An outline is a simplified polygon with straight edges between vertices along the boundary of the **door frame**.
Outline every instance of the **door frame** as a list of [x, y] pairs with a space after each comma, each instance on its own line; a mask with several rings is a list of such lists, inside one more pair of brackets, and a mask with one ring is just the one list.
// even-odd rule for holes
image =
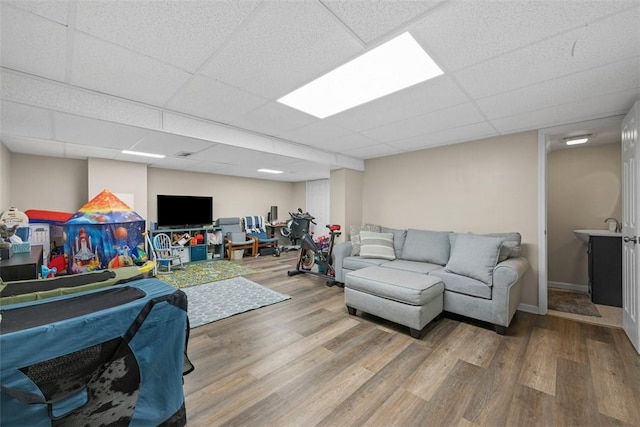
[[538, 314], [546, 315], [548, 310], [548, 273], [547, 250], [547, 157], [549, 150], [550, 140], [550, 136], [569, 132], [578, 129], [595, 129], [601, 127], [616, 125], [620, 126], [625, 115], [621, 115], [579, 122], [551, 127], [538, 130]]

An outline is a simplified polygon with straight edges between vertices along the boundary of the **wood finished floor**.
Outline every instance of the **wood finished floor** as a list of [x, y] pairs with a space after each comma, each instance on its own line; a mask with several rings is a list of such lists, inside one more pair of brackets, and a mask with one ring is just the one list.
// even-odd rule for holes
[[291, 300], [231, 317], [191, 330], [188, 353], [196, 369], [184, 378], [188, 426], [583, 426], [640, 426], [640, 359], [621, 329], [583, 323], [563, 318], [518, 312], [504, 337], [485, 327], [446, 317], [429, 325], [419, 341], [410, 337], [407, 329], [373, 316], [366, 315], [348, 316], [344, 305], [342, 288], [325, 286], [323, 279], [307, 275], [288, 277], [286, 273], [296, 263], [293, 251], [279, 258], [268, 256], [238, 261], [261, 272], [246, 277], [273, 290], [293, 296]]

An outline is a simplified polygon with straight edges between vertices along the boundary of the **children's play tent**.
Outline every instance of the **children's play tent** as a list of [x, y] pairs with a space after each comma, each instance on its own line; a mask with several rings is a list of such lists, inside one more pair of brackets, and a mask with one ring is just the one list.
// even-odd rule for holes
[[66, 236], [64, 249], [67, 256], [69, 273], [77, 273], [108, 268], [109, 269], [133, 265], [135, 261], [145, 257], [144, 252], [144, 240], [145, 220], [136, 213], [125, 203], [108, 190], [104, 190], [87, 203], [67, 221], [62, 225]]

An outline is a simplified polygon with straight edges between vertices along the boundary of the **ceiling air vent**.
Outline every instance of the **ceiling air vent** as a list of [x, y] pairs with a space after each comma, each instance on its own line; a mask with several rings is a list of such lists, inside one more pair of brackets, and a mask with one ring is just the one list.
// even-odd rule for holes
[[178, 152], [176, 155], [176, 156], [181, 157], [188, 157], [194, 154], [193, 152]]

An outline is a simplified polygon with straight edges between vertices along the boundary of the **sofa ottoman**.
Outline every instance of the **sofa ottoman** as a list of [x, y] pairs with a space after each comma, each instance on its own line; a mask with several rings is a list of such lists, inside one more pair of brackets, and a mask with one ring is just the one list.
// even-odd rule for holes
[[359, 310], [394, 322], [409, 327], [411, 336], [419, 339], [423, 328], [443, 311], [443, 299], [444, 285], [440, 278], [420, 273], [390, 269], [376, 266], [372, 266], [350, 272], [346, 275], [344, 288], [345, 302], [349, 314], [353, 315]]

